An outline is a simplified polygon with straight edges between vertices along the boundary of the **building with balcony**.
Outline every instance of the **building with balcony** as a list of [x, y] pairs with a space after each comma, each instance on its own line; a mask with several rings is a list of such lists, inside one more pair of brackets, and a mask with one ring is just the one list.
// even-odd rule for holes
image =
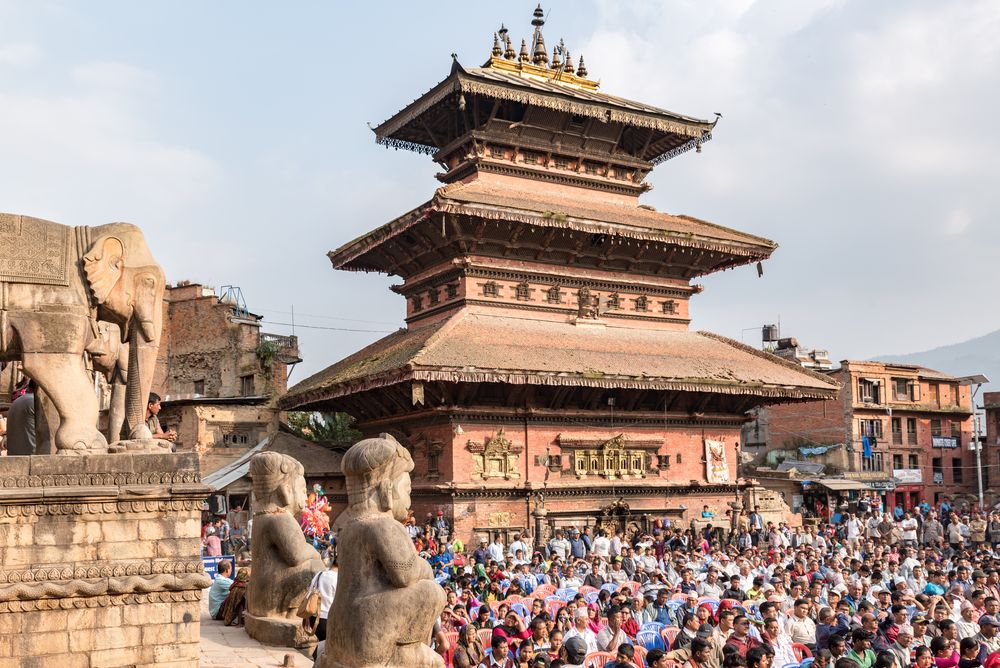
[[848, 480], [840, 486], [850, 499], [866, 491], [881, 495], [889, 508], [898, 504], [907, 509], [925, 501], [936, 503], [945, 497], [972, 501], [977, 487], [970, 391], [958, 378], [920, 366], [867, 361], [842, 361], [839, 368], [826, 373], [841, 383], [840, 393], [836, 400], [770, 407], [757, 420], [755, 441], [765, 444], [772, 463], [778, 459], [803, 460], [825, 464], [825, 477]]
[[153, 389], [162, 398], [161, 426], [178, 431], [178, 450], [193, 450], [199, 453], [204, 475], [232, 461], [277, 430], [277, 413], [272, 400], [286, 391], [289, 370], [301, 361], [296, 337], [261, 332], [261, 316], [248, 311], [238, 287], [224, 290], [222, 294], [200, 284], [183, 281], [167, 288], [164, 298], [164, 323]]

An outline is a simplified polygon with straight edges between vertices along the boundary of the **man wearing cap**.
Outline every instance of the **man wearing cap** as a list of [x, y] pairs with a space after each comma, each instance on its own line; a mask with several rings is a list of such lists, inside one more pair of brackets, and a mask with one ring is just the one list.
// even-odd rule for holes
[[896, 668], [907, 668], [911, 665], [910, 656], [911, 651], [910, 646], [912, 642], [913, 634], [913, 630], [911, 626], [907, 625], [900, 625], [897, 630], [897, 636], [895, 642], [890, 645], [887, 651], [893, 656]]
[[912, 646], [924, 646], [929, 647], [933, 636], [928, 633], [928, 620], [925, 614], [919, 613], [912, 618], [911, 623], [913, 630], [913, 637]]
[[585, 648], [585, 654], [588, 653], [598, 651], [596, 634], [589, 627], [589, 621], [588, 608], [585, 606], [581, 606], [574, 611], [573, 627], [568, 630], [564, 635], [564, 647], [569, 640], [573, 638], [578, 638], [583, 641]]
[[978, 659], [980, 663], [985, 663], [986, 657], [995, 652], [1000, 652], [1000, 637], [997, 632], [999, 623], [996, 617], [989, 615], [984, 615], [979, 618], [978, 623], [981, 631], [973, 637], [976, 641], [980, 643], [980, 648]]
[[566, 638], [560, 650], [560, 657], [564, 662], [564, 668], [583, 668], [583, 664], [589, 651], [584, 640], [578, 636], [572, 636]]

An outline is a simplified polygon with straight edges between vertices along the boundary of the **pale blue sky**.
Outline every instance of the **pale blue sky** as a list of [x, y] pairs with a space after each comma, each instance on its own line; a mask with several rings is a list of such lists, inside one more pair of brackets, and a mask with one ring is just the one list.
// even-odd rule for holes
[[[0, 209], [90, 226], [121, 219], [142, 225], [170, 279], [241, 285], [250, 308], [274, 323], [284, 322], [293, 303], [298, 324], [389, 331], [401, 324], [403, 300], [386, 289], [396, 278], [333, 272], [324, 253], [428, 199], [438, 184], [429, 157], [378, 148], [365, 123], [379, 123], [446, 76], [453, 51], [464, 65], [480, 65], [502, 20], [518, 38], [529, 35], [533, 2], [519, 3], [0, 2]], [[1000, 115], [1000, 2], [923, 2], [686, 0], [666, 2], [551, 2], [545, 34], [550, 45], [562, 37], [606, 91], [708, 119], [718, 110], [725, 116], [702, 155], [687, 154], [656, 168], [647, 201], [662, 210], [693, 215], [772, 238], [781, 245], [760, 280], [750, 267], [705, 278], [706, 291], [693, 301], [694, 326], [741, 338], [741, 330], [781, 318], [784, 332], [839, 359], [929, 348], [1000, 328], [1000, 313], [984, 295], [997, 289], [1000, 134], [993, 119]], [[362, 347], [381, 334], [298, 328], [305, 360], [292, 382]], [[287, 333], [288, 327], [267, 324], [267, 331]]]

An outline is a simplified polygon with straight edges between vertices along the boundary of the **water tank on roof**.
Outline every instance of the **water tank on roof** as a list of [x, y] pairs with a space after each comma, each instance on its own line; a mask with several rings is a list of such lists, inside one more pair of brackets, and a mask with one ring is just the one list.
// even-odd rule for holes
[[775, 325], [764, 325], [762, 329], [762, 340], [767, 343], [768, 342], [775, 342], [778, 338], [778, 327]]
[[798, 342], [796, 338], [792, 337], [788, 337], [777, 340], [777, 349], [790, 349], [798, 347]]

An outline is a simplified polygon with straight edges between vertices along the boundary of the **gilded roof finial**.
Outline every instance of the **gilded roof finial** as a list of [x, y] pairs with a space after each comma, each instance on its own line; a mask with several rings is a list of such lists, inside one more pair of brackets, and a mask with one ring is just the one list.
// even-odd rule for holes
[[582, 54], [579, 60], [579, 65], [576, 72], [576, 75], [581, 78], [586, 78], [588, 73], [585, 65]]
[[526, 40], [522, 39], [519, 56], [518, 60], [522, 63], [528, 63], [530, 59], [527, 45]]
[[494, 41], [491, 53], [491, 57], [499, 58], [502, 54], [502, 50], [498, 34], [494, 32]]
[[534, 31], [532, 45], [532, 63], [538, 66], [545, 66], [548, 62], [548, 57], [542, 32], [542, 27], [545, 23], [544, 16], [544, 12], [539, 4], [533, 12], [533, 18], [531, 22], [534, 27]]
[[512, 41], [509, 35], [507, 35], [505, 41], [506, 48], [505, 46], [504, 58], [508, 60], [514, 60], [516, 56], [512, 43]]
[[568, 73], [573, 74], [574, 68], [571, 54], [568, 48], [565, 52], [566, 59], [563, 70]]
[[560, 40], [560, 44], [554, 47], [553, 50], [551, 64], [552, 69], [561, 70], [562, 66], [561, 56], [560, 54], [564, 49], [564, 45], [562, 40]]

